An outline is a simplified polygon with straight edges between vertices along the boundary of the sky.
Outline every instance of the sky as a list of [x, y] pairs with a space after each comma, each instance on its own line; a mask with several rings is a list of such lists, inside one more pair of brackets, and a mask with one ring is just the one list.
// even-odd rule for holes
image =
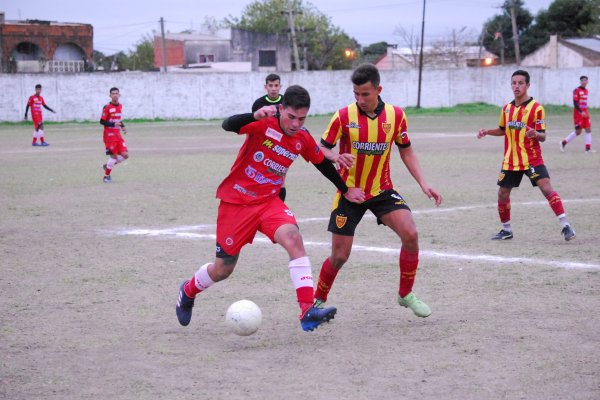
[[[206, 17], [211, 17], [220, 20], [226, 16], [240, 17], [246, 5], [254, 0], [225, 0], [221, 1], [185, 0], [152, 1], [146, 0], [127, 0], [119, 2], [110, 2], [94, 0], [0, 0], [0, 11], [4, 12], [7, 20], [37, 19], [64, 22], [92, 23], [94, 30], [94, 48], [107, 54], [131, 50], [146, 34], [160, 33], [159, 18], [164, 17], [166, 31], [175, 33], [189, 28], [199, 30]], [[397, 27], [420, 34], [424, 1], [426, 2], [425, 15], [425, 44], [450, 35], [453, 30], [460, 31], [464, 26], [464, 32], [476, 38], [484, 22], [501, 12], [499, 8], [503, 0], [319, 0], [304, 0], [305, 4], [310, 3], [331, 19], [332, 24], [342, 29], [345, 33], [354, 38], [363, 46], [382, 41], [403, 45], [401, 37], [393, 33]], [[524, 7], [534, 15], [551, 4], [552, 0], [524, 0]]]

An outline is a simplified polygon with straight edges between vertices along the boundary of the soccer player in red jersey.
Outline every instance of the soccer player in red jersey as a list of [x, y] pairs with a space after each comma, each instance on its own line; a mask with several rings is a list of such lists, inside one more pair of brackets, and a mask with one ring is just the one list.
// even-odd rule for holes
[[575, 137], [580, 135], [584, 128], [586, 132], [585, 137], [585, 149], [586, 153], [594, 153], [597, 151], [591, 149], [592, 140], [591, 127], [591, 120], [589, 115], [587, 102], [588, 100], [588, 89], [586, 88], [588, 83], [588, 76], [580, 76], [580, 86], [573, 90], [573, 100], [574, 106], [573, 115], [575, 130], [572, 132], [564, 139], [560, 143], [560, 149], [563, 153], [567, 144], [572, 141]]
[[127, 131], [122, 120], [122, 104], [119, 102], [120, 94], [119, 88], [113, 87], [109, 90], [111, 101], [103, 107], [100, 123], [104, 126], [103, 137], [107, 155], [109, 156], [107, 163], [103, 165], [104, 173], [103, 182], [108, 183], [112, 182], [111, 173], [115, 165], [129, 158], [128, 150], [121, 133], [126, 134]]
[[[44, 98], [41, 96], [42, 86], [40, 83], [35, 86], [35, 94], [29, 97], [26, 107], [24, 119], [27, 120], [28, 111], [31, 107], [31, 114], [34, 127], [32, 146], [47, 146], [50, 144], [45, 141], [43, 128], [42, 107], [54, 113], [55, 111], [46, 105]], [[37, 144], [38, 137], [40, 140], [40, 145]]]
[[[332, 235], [332, 252], [322, 265], [315, 295], [318, 303], [325, 303], [336, 276], [350, 256], [355, 229], [368, 209], [377, 217], [377, 223], [386, 225], [398, 235], [401, 241], [399, 263], [400, 275], [398, 304], [411, 309], [418, 317], [428, 317], [432, 310], [412, 292], [418, 264], [419, 249], [417, 229], [409, 207], [401, 195], [394, 189], [390, 174], [390, 158], [394, 144], [398, 147], [401, 159], [426, 196], [435, 200], [436, 205], [441, 205], [442, 196], [426, 183], [418, 159], [408, 136], [406, 115], [400, 107], [385, 103], [379, 96], [382, 90], [378, 68], [371, 64], [362, 64], [356, 68], [351, 77], [356, 102], [335, 112], [322, 138], [320, 146], [326, 157], [341, 166], [341, 175], [347, 186], [363, 188], [366, 201], [360, 204], [354, 204], [347, 201], [338, 192], [335, 197], [328, 228]], [[340, 145], [338, 155], [331, 150], [339, 141]]]
[[511, 205], [510, 200], [511, 189], [519, 186], [523, 175], [529, 177], [532, 186], [538, 186], [562, 225], [562, 234], [565, 240], [569, 241], [575, 238], [575, 233], [568, 221], [561, 198], [551, 185], [550, 177], [542, 156], [540, 142], [546, 141], [545, 111], [542, 105], [527, 94], [530, 86], [530, 77], [527, 71], [517, 70], [511, 76], [511, 87], [514, 94], [514, 100], [504, 106], [501, 112], [498, 128], [488, 130], [482, 129], [477, 134], [478, 139], [488, 136], [504, 136], [505, 140], [504, 159], [497, 183], [499, 187], [498, 194], [498, 212], [503, 228], [491, 239], [496, 240], [512, 239], [513, 235], [510, 218]]
[[364, 200], [364, 193], [361, 189], [347, 187], [330, 161], [325, 159], [316, 142], [303, 127], [310, 105], [310, 96], [304, 88], [295, 85], [287, 88], [280, 106], [266, 106], [252, 113], [231, 116], [222, 123], [225, 130], [247, 135], [229, 174], [218, 187], [216, 196], [221, 200], [218, 211], [216, 234], [216, 257], [214, 261], [201, 266], [191, 279], [183, 282], [180, 287], [176, 311], [180, 325], [187, 326], [191, 319], [195, 296], [215, 283], [225, 279], [233, 272], [243, 246], [252, 242], [257, 231], [263, 232], [273, 243], [279, 243], [289, 254], [289, 270], [300, 308], [300, 321], [303, 331], [310, 331], [333, 318], [336, 312], [334, 307], [324, 308], [314, 306], [313, 280], [310, 261], [306, 254], [294, 214], [277, 195], [290, 166], [299, 156], [310, 162], [341, 191], [348, 201], [359, 202]]

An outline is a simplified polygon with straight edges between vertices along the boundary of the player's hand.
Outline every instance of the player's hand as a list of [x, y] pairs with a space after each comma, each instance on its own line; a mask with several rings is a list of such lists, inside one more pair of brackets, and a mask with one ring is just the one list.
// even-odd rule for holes
[[121, 130], [123, 134], [127, 134], [127, 129], [124, 127], [123, 126]]
[[260, 120], [266, 118], [275, 116], [277, 112], [277, 107], [275, 106], [264, 106], [258, 110], [254, 113], [254, 119], [256, 120]]
[[526, 132], [526, 137], [532, 139], [537, 138], [538, 134], [538, 133], [535, 129], [531, 128], [528, 127], [528, 129]]
[[484, 129], [480, 129], [477, 135], [477, 139], [480, 139], [487, 135], [487, 131]]
[[432, 188], [428, 187], [423, 187], [423, 192], [427, 195], [429, 199], [433, 199], [435, 202], [435, 206], [440, 206], [442, 202], [442, 196], [437, 191]]
[[358, 187], [352, 187], [347, 189], [349, 190], [343, 195], [345, 199], [353, 203], [361, 203], [365, 201], [365, 194], [362, 188]]
[[352, 154], [348, 153], [344, 153], [338, 155], [336, 162], [340, 168], [344, 168], [349, 169], [353, 166], [355, 158]]
[[582, 116], [582, 117], [586, 119], [590, 117], [589, 116], [588, 112], [584, 110], [584, 112], [583, 110], [581, 114]]

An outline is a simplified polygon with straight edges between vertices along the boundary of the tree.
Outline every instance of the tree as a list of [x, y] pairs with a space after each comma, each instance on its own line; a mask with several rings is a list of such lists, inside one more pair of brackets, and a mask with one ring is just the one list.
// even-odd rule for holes
[[[397, 26], [394, 31], [394, 35], [398, 36], [400, 40], [402, 47], [408, 49], [410, 54], [409, 55], [411, 63], [414, 68], [418, 68], [419, 64], [419, 52], [421, 40], [419, 35], [415, 33], [413, 28], [409, 31], [405, 28], [401, 26]], [[428, 60], [425, 56], [423, 60], [423, 65], [426, 65]]]
[[361, 60], [364, 62], [371, 62], [373, 63], [379, 59], [379, 58], [387, 53], [388, 46], [389, 46], [387, 42], [383, 41], [382, 42], [378, 42], [362, 48], [361, 55]]
[[564, 37], [581, 37], [592, 36], [600, 33], [599, 12], [600, 0], [555, 0], [547, 10], [543, 10], [537, 15], [534, 29], [538, 32], [545, 35], [558, 34]]
[[154, 65], [154, 43], [151, 35], [147, 34], [140, 39], [135, 46], [134, 50], [130, 52], [126, 61], [126, 69], [133, 70], [151, 71], [156, 69]]
[[[511, 0], [505, 0], [501, 8], [502, 14], [494, 16], [484, 24], [483, 33], [483, 44], [487, 50], [498, 55], [504, 54], [507, 59], [514, 60], [515, 54], [513, 43], [512, 24], [510, 10], [511, 4]], [[522, 45], [522, 38], [531, 25], [534, 18], [530, 12], [523, 7], [524, 0], [514, 0], [516, 18], [517, 32], [521, 49], [521, 55], [525, 55], [534, 50]]]
[[[304, 4], [302, 0], [291, 0], [296, 32], [296, 38], [302, 64], [307, 64], [309, 69], [346, 69], [351, 68], [353, 60], [345, 58], [344, 50], [348, 48], [355, 49], [359, 47], [358, 43], [347, 35], [339, 28], [332, 25], [329, 17], [320, 12], [310, 4]], [[230, 16], [224, 21], [227, 26], [243, 30], [269, 34], [285, 34], [289, 32], [287, 2], [283, 0], [266, 0], [262, 1], [256, 0], [246, 6], [240, 18]]]

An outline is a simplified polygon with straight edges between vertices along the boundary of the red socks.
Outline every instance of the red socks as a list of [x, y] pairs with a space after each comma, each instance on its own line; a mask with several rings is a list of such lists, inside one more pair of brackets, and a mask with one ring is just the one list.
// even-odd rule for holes
[[546, 196], [550, 206], [554, 212], [556, 216], [559, 216], [565, 213], [561, 198], [560, 197], [556, 192], [552, 192]]
[[401, 248], [399, 261], [400, 269], [400, 278], [399, 293], [400, 297], [404, 297], [409, 294], [412, 290], [418, 265], [418, 257], [419, 253], [418, 250], [413, 252], [406, 251], [404, 248]]
[[318, 282], [316, 292], [315, 290], [314, 298], [319, 299], [324, 302], [328, 301], [327, 300], [328, 294], [338, 273], [339, 269], [335, 269], [331, 264], [328, 257], [324, 262], [321, 269]]
[[301, 310], [301, 314], [300, 318], [302, 318], [306, 312], [313, 306], [314, 297], [313, 288], [309, 286], [304, 286], [296, 289], [297, 297], [299, 305]]
[[[195, 282], [195, 274], [191, 279], [184, 284], [184, 291], [187, 296], [191, 298], [195, 298], [196, 295], [202, 291], [196, 287]], [[108, 171], [107, 175], [110, 173]]]
[[510, 200], [506, 202], [502, 202], [501, 200], [498, 200], [498, 211], [501, 223], [505, 223], [509, 221], [510, 221], [510, 211], [511, 207]]

